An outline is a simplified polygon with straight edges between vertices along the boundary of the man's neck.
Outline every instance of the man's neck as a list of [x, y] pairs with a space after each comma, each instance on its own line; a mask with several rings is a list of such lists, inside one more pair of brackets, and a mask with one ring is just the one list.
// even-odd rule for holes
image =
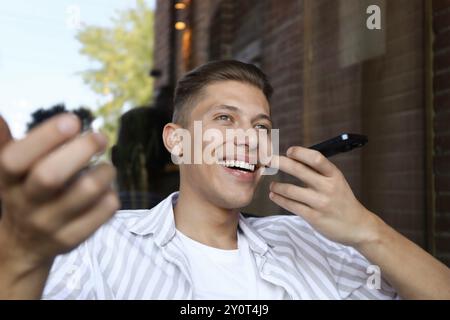
[[239, 210], [221, 209], [205, 199], [200, 195], [187, 188], [180, 187], [179, 197], [174, 208], [174, 215], [176, 227], [182, 233], [190, 238], [208, 246], [228, 250], [237, 249], [237, 230], [239, 218]]

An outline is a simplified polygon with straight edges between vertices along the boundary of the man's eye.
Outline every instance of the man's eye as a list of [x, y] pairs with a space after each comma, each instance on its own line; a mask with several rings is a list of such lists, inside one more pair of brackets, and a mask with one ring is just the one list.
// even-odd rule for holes
[[231, 117], [227, 115], [220, 115], [216, 117], [216, 120], [229, 121], [231, 121]]
[[261, 124], [259, 124], [255, 126], [255, 129], [260, 129], [268, 131], [270, 131], [270, 128], [268, 126]]

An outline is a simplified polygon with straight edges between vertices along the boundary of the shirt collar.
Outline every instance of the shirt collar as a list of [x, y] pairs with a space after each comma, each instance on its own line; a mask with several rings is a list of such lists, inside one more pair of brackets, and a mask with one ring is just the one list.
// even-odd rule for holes
[[159, 246], [164, 246], [172, 239], [176, 232], [174, 219], [173, 206], [176, 202], [178, 198], [178, 192], [174, 192], [154, 207], [146, 214], [142, 217], [138, 219], [138, 221], [129, 228], [129, 231], [134, 234], [144, 236], [153, 234], [155, 243]]
[[[128, 230], [133, 234], [145, 236], [153, 233], [155, 243], [159, 246], [164, 246], [173, 239], [176, 233], [176, 229], [175, 224], [173, 208], [179, 196], [179, 192], [174, 192], [152, 209], [146, 214], [144, 212], [143, 217], [139, 218], [137, 222], [132, 225]], [[261, 255], [264, 255], [268, 249], [268, 245], [241, 213], [239, 216], [239, 227], [248, 240], [251, 250], [256, 252]]]

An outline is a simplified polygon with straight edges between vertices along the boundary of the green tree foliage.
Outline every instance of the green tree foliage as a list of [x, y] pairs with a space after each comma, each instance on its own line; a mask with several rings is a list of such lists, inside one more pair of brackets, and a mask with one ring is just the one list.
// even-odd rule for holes
[[136, 0], [135, 8], [120, 12], [113, 18], [111, 27], [86, 26], [78, 32], [77, 39], [82, 43], [81, 53], [93, 60], [98, 67], [82, 72], [83, 79], [95, 92], [102, 96], [101, 104], [96, 112], [96, 116], [102, 118], [104, 122], [102, 131], [108, 135], [111, 144], [115, 141], [119, 118], [124, 106], [134, 107], [150, 103], [152, 91], [152, 79], [147, 75], [152, 67], [153, 39], [153, 12], [143, 0]]

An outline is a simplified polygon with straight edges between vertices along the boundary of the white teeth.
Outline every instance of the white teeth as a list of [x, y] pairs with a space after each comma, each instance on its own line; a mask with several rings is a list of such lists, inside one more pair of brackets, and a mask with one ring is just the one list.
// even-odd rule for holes
[[233, 160], [226, 160], [226, 164], [224, 164], [228, 167], [231, 167], [235, 165], [235, 161]]
[[229, 160], [223, 161], [219, 160], [218, 162], [217, 160], [217, 164], [222, 165], [228, 167], [236, 167], [245, 169], [250, 171], [254, 171], [255, 170], [255, 166], [254, 164], [250, 164], [246, 162], [242, 161]]

